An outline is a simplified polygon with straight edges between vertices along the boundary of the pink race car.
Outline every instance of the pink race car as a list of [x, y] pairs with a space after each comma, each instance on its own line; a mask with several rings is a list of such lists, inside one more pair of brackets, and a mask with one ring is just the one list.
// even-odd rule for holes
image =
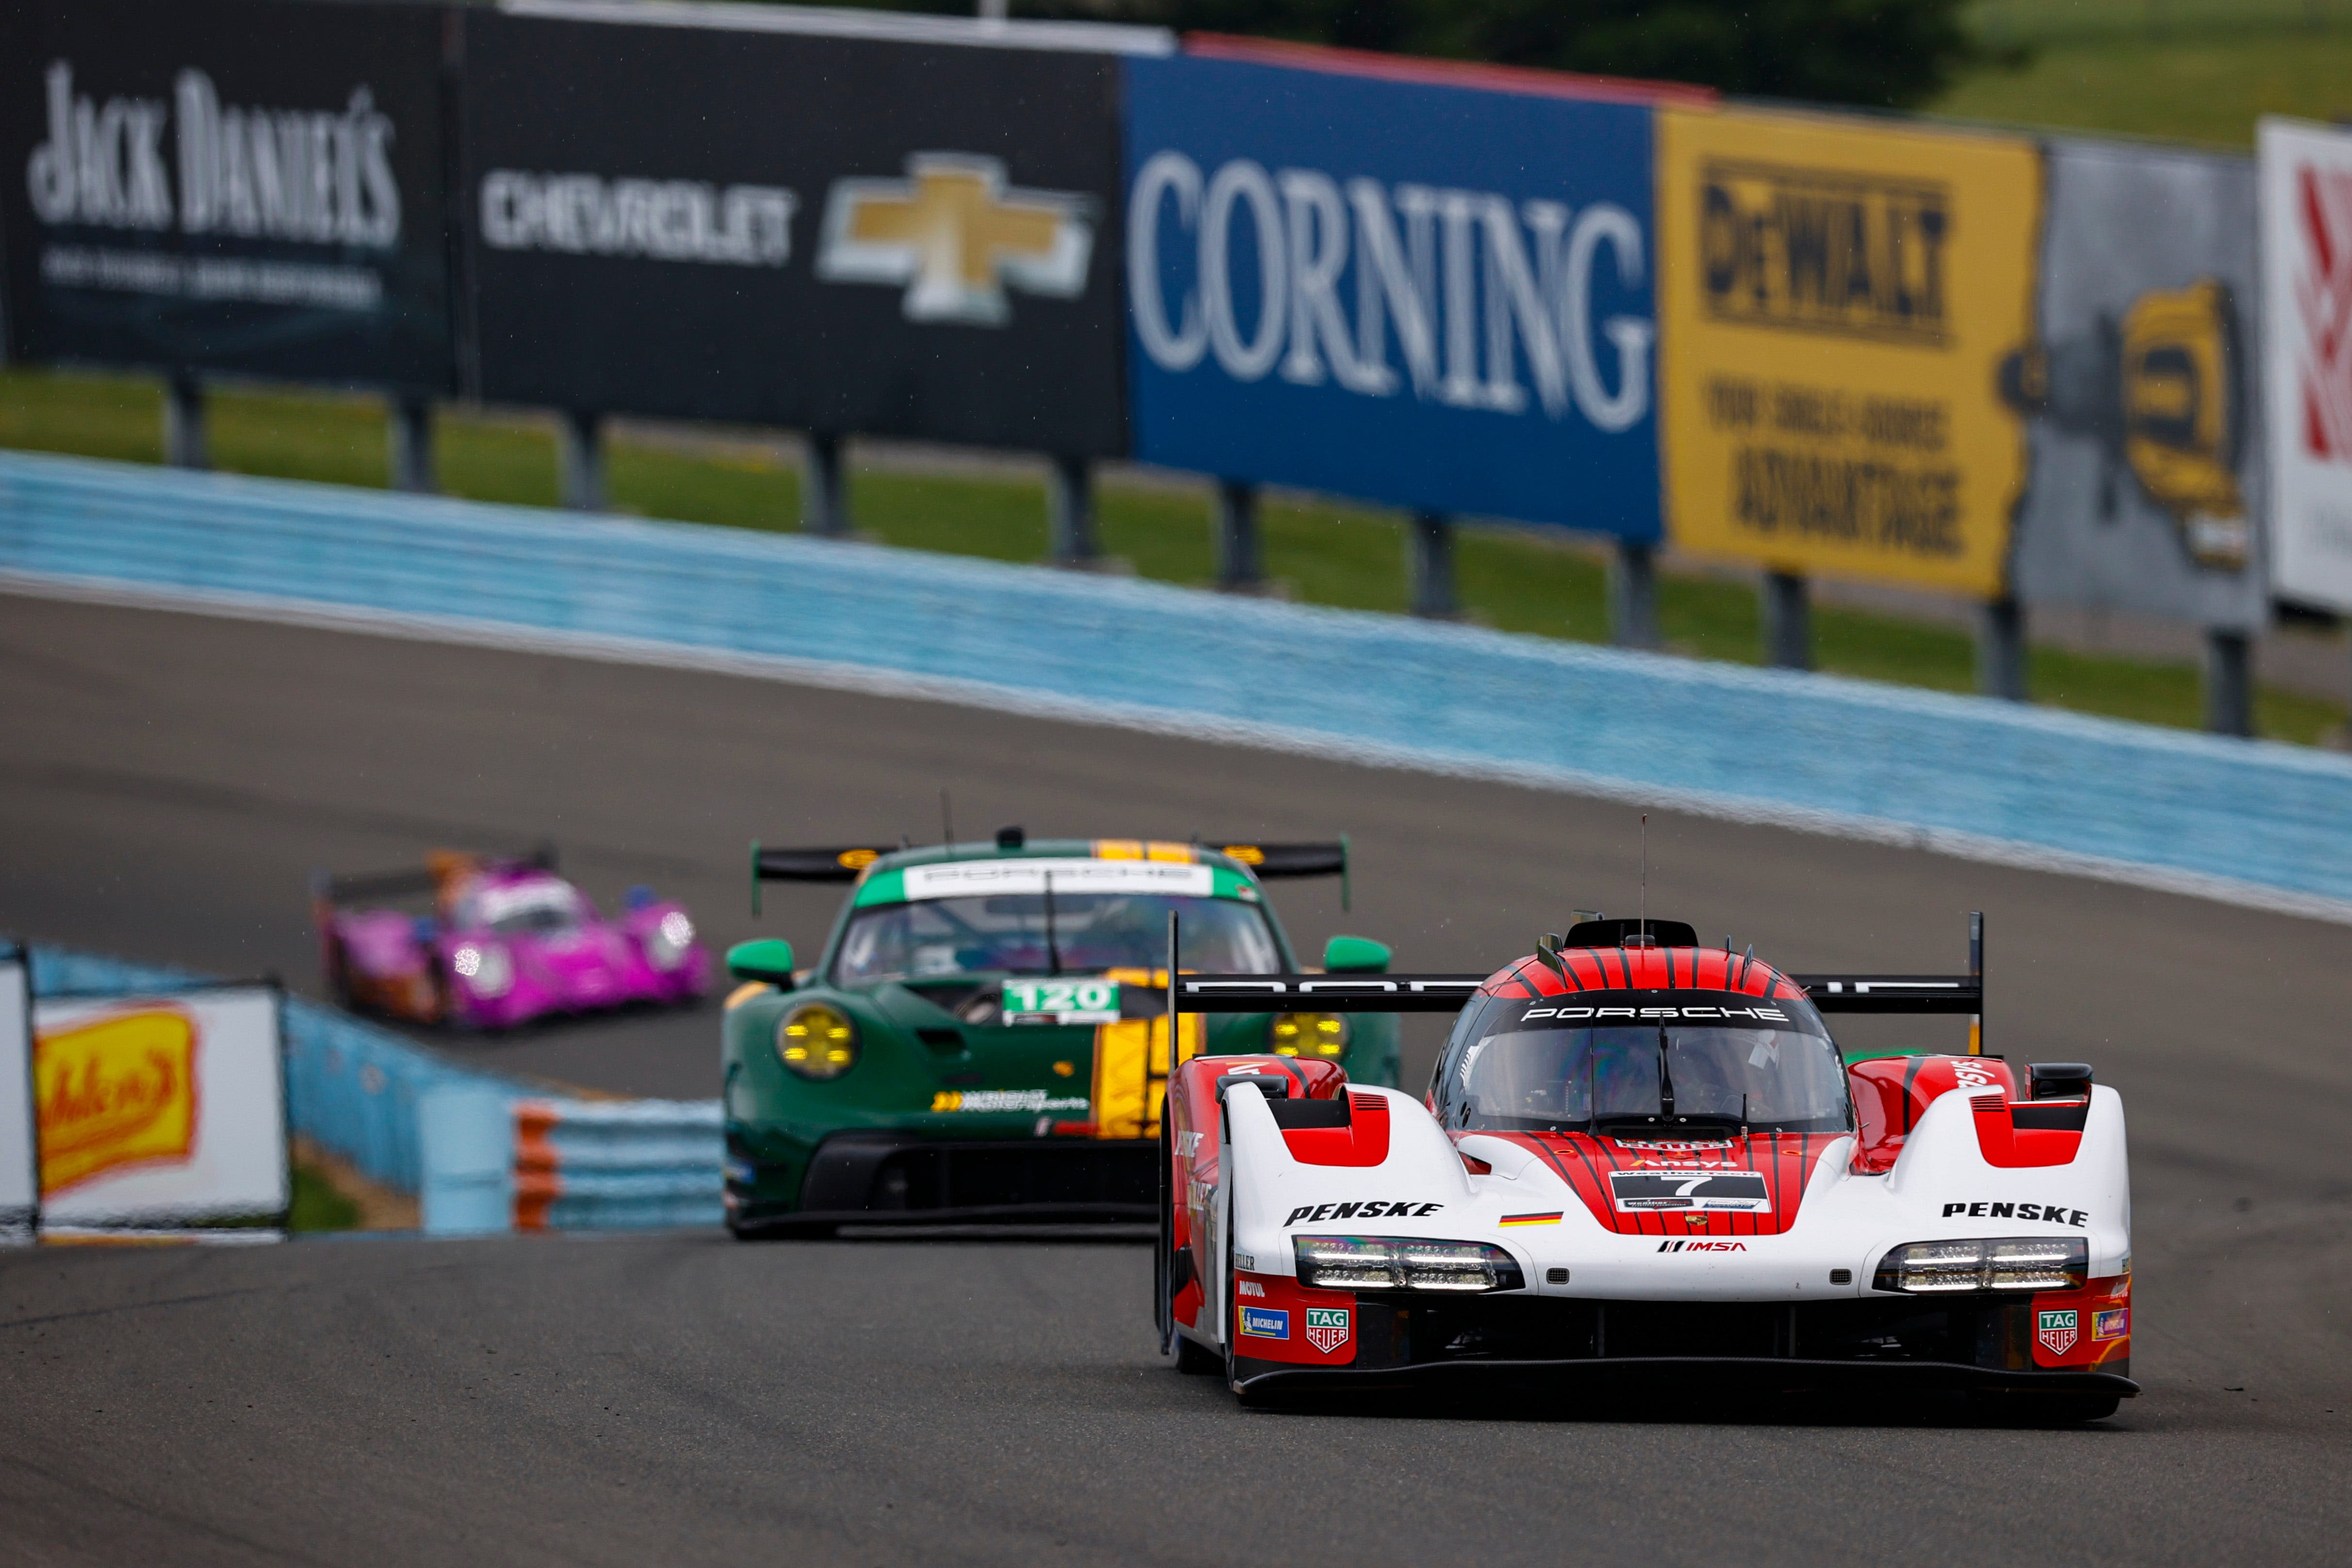
[[[557, 874], [551, 847], [522, 858], [492, 858], [439, 850], [422, 870], [314, 879], [314, 911], [327, 985], [342, 1005], [406, 1019], [485, 1029], [506, 1029], [551, 1014], [608, 1010], [634, 1004], [690, 1005], [705, 994], [710, 963], [686, 909], [641, 887], [629, 889], [625, 913], [609, 921], [577, 887]], [[429, 898], [431, 910], [347, 907], [355, 900], [422, 902]]]

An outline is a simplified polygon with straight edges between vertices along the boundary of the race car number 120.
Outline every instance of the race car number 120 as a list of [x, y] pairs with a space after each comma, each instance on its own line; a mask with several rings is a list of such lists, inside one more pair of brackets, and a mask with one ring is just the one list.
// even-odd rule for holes
[[1037, 1022], [1075, 1025], [1117, 1022], [1120, 1016], [1118, 983], [1108, 979], [1049, 979], [1007, 980], [1002, 984], [1001, 1008], [1005, 1023]]

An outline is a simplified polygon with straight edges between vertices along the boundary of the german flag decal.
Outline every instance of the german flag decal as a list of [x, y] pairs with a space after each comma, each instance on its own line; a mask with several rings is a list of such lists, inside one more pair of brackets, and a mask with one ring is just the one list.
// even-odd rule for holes
[[1503, 1215], [1498, 1223], [1503, 1226], [1532, 1226], [1559, 1224], [1561, 1220], [1564, 1211], [1546, 1212]]

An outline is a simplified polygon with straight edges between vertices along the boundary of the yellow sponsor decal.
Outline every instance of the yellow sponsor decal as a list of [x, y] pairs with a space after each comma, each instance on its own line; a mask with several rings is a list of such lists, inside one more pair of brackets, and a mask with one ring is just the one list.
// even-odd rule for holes
[[1117, 839], [1101, 839], [1094, 842], [1093, 848], [1095, 858], [1110, 860], [1137, 860], [1144, 858], [1143, 844], [1139, 840]]
[[47, 1198], [103, 1173], [131, 1165], [185, 1162], [193, 1154], [197, 1114], [196, 1058], [199, 1041], [194, 1018], [176, 1008], [157, 1008], [114, 1015], [37, 1037], [34, 1058], [42, 1195]]
[[1094, 858], [1108, 860], [1144, 860], [1179, 864], [1192, 864], [1197, 858], [1193, 846], [1181, 842], [1122, 839], [1102, 839], [1092, 842]]
[[2000, 395], [2001, 361], [2032, 333], [2042, 182], [2039, 154], [2022, 139], [1753, 111], [1664, 110], [1657, 119], [1664, 469], [1670, 540], [1691, 552], [1743, 558], [1777, 570], [1845, 575], [1993, 596], [2002, 592], [2012, 510], [2025, 483], [2028, 459], [2022, 414]]
[[[1097, 1026], [1091, 1097], [1096, 1137], [1107, 1140], [1158, 1137], [1169, 1072], [1168, 1020], [1164, 1017], [1129, 1019]], [[1181, 1035], [1177, 1060], [1180, 1064], [1200, 1054], [1205, 1040], [1204, 1017], [1197, 1014], [1181, 1014]]]
[[837, 862], [844, 868], [862, 870], [872, 864], [878, 857], [878, 851], [869, 847], [856, 847], [841, 851], [836, 857]]

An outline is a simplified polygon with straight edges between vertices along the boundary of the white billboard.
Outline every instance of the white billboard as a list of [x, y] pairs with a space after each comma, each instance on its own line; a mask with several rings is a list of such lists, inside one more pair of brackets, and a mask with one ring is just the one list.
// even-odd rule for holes
[[2352, 612], [2352, 133], [2289, 120], [2265, 118], [2260, 126], [2258, 156], [2263, 266], [2265, 396], [2273, 480], [2272, 587], [2282, 598]]
[[33, 1071], [42, 1226], [161, 1227], [235, 1218], [281, 1224], [290, 1201], [278, 991], [267, 985], [235, 985], [145, 996], [37, 999], [33, 1005]]
[[28, 1240], [37, 1203], [37, 1162], [33, 1116], [29, 979], [26, 953], [12, 945], [0, 944], [0, 1242]]

